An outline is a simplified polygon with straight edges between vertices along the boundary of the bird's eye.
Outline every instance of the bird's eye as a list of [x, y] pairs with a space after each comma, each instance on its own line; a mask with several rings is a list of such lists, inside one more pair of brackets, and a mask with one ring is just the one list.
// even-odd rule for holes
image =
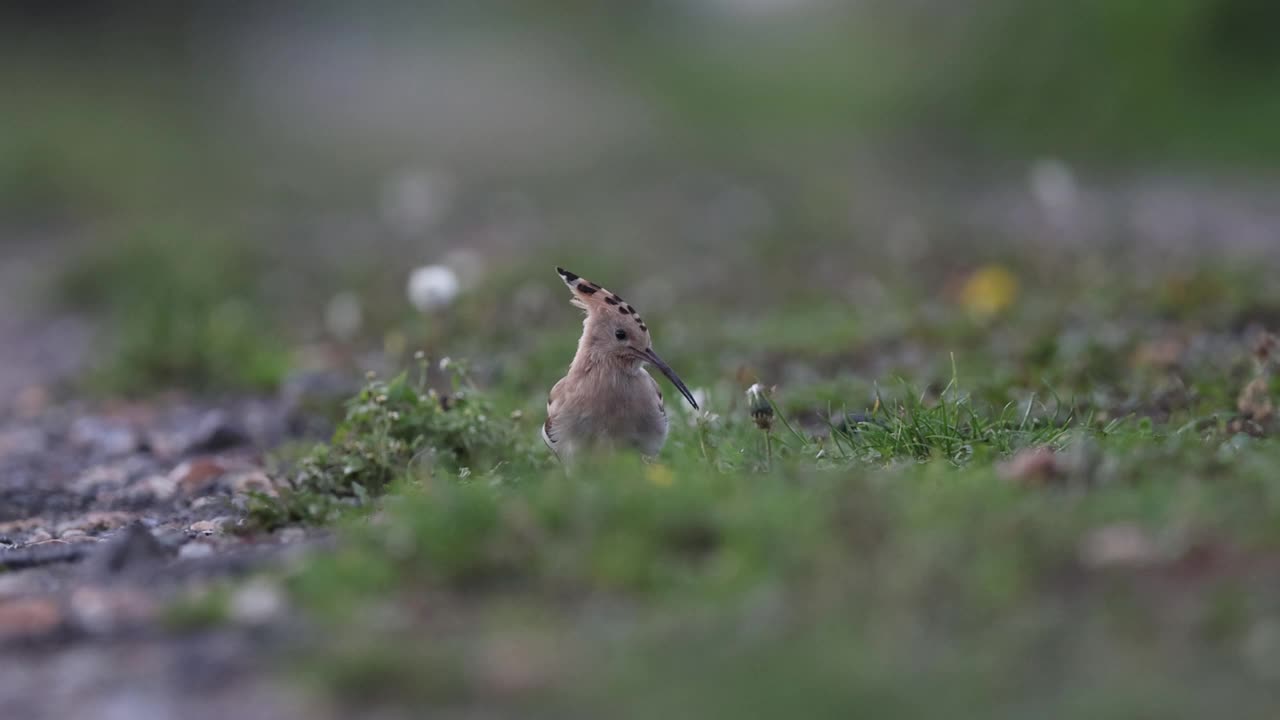
[[615, 337], [620, 341], [626, 340], [628, 336], [626, 331], [622, 329], [617, 329], [615, 333]]

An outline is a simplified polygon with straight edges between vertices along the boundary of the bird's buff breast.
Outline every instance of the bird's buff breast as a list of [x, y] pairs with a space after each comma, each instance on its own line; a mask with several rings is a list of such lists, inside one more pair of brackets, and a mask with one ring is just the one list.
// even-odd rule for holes
[[563, 439], [578, 447], [622, 445], [632, 447], [647, 455], [656, 455], [664, 443], [668, 428], [668, 421], [651, 386], [651, 381], [645, 376], [636, 376], [636, 381], [606, 385], [590, 396], [583, 395], [566, 404], [557, 421], [563, 420]]

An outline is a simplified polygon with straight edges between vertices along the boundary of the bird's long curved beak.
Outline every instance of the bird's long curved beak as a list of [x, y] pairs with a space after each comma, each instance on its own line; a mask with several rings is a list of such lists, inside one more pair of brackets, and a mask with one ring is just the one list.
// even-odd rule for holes
[[688, 401], [695, 410], [700, 408], [688, 388], [671, 367], [664, 361], [650, 348], [639, 352], [642, 358], [647, 362], [661, 371], [672, 383]]

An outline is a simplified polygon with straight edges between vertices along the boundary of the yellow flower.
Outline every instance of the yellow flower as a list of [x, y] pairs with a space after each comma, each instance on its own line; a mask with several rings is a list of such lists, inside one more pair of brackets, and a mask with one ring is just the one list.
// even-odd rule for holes
[[660, 487], [670, 487], [674, 482], [674, 475], [668, 467], [662, 464], [656, 463], [645, 466], [645, 476], [648, 481], [654, 485]]
[[984, 317], [988, 317], [1001, 313], [1010, 307], [1017, 298], [1019, 286], [1016, 276], [1002, 265], [987, 265], [974, 272], [965, 282], [960, 293], [960, 303], [973, 314]]

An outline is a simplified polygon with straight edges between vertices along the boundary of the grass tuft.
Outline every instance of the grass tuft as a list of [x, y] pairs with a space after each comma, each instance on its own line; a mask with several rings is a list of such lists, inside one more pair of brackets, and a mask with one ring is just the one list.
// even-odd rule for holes
[[252, 509], [255, 526], [269, 528], [293, 522], [326, 522], [343, 507], [367, 504], [370, 498], [380, 496], [394, 481], [405, 479], [419, 480], [437, 475], [497, 483], [516, 477], [536, 465], [531, 443], [524, 437], [533, 433], [518, 426], [518, 418], [498, 414], [492, 403], [469, 382], [465, 362], [441, 363], [450, 376], [451, 389], [443, 393], [427, 385], [427, 362], [421, 361], [414, 378], [405, 372], [387, 381], [372, 376], [350, 403], [331, 443], [318, 445], [302, 458], [290, 486], [277, 497], [256, 496]]
[[254, 308], [261, 304], [252, 280], [260, 275], [261, 260], [247, 248], [235, 242], [211, 241], [179, 224], [149, 226], [108, 250], [90, 253], [61, 279], [61, 292], [66, 302], [89, 311], [106, 313], [105, 351], [88, 381], [93, 389], [112, 394], [147, 394], [175, 388], [206, 392], [229, 390], [270, 390], [279, 384], [289, 367], [289, 356], [268, 316]]

